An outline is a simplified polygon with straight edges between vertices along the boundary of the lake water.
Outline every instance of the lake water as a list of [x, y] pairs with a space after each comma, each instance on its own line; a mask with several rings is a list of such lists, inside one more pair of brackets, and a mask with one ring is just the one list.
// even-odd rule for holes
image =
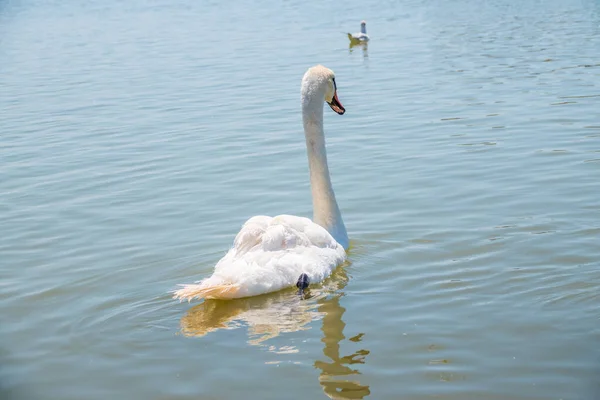
[[[396, 2], [208, 2], [152, 0], [114, 1], [0, 0], [0, 314], [0, 398], [5, 399], [432, 399], [600, 399], [600, 5], [599, 1], [407, 0]], [[335, 70], [339, 97], [348, 111], [343, 117], [325, 109], [325, 126], [332, 179], [352, 243], [348, 261], [326, 283], [312, 287], [310, 300], [302, 301], [290, 290], [238, 301], [179, 303], [170, 297], [178, 283], [189, 283], [208, 276], [247, 217], [262, 214], [313, 215], [299, 101], [300, 80], [307, 67], [321, 63]], [[357, 32], [362, 18], [372, 39], [368, 48], [349, 48], [345, 32]]]

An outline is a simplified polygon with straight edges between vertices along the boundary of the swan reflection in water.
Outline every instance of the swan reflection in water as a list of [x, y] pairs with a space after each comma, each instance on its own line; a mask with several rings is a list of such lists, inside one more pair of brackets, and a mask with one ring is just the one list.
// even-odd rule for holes
[[[344, 295], [341, 291], [346, 285], [348, 278], [343, 268], [339, 268], [334, 274], [321, 285], [309, 288], [305, 301], [301, 299], [292, 289], [275, 293], [253, 297], [226, 301], [216, 300], [207, 300], [189, 310], [181, 319], [181, 331], [183, 335], [199, 337], [221, 329], [236, 329], [244, 326], [248, 327], [249, 344], [258, 345], [281, 334], [310, 329], [309, 323], [321, 319], [323, 336], [321, 340], [324, 344], [323, 354], [328, 359], [324, 361], [318, 360], [313, 365], [320, 370], [319, 382], [326, 395], [333, 399], [362, 399], [370, 394], [369, 386], [360, 384], [356, 379], [344, 379], [352, 375], [360, 375], [359, 371], [350, 366], [357, 364], [364, 364], [368, 350], [359, 350], [347, 356], [340, 356], [340, 342], [346, 338], [343, 333], [345, 325], [342, 319], [345, 309], [340, 304], [340, 298]], [[363, 333], [349, 339], [354, 342], [361, 342]]]
[[361, 48], [362, 50], [363, 58], [368, 58], [368, 42], [350, 41], [349, 44], [349, 53], [353, 52], [355, 48]]

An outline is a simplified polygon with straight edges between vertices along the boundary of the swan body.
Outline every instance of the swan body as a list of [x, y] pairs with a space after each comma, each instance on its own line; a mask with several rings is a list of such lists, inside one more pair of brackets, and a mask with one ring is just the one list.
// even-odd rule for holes
[[352, 33], [347, 33], [349, 40], [353, 43], [364, 42], [368, 42], [370, 39], [366, 31], [366, 21], [362, 20], [364, 21], [361, 21], [361, 31], [358, 33], [350, 34]]
[[233, 246], [217, 264], [212, 275], [196, 284], [185, 285], [174, 293], [175, 298], [189, 301], [195, 298], [231, 299], [252, 296], [276, 291], [294, 286], [302, 274], [306, 274], [310, 282], [320, 282], [330, 275], [333, 270], [345, 260], [349, 239], [332, 189], [327, 162], [323, 126], [323, 101], [327, 102], [336, 113], [343, 114], [345, 110], [339, 101], [333, 71], [319, 65], [309, 69], [304, 75], [301, 92], [303, 122], [307, 146], [313, 203], [313, 221], [307, 218], [288, 215], [251, 217], [243, 226], [234, 241]]

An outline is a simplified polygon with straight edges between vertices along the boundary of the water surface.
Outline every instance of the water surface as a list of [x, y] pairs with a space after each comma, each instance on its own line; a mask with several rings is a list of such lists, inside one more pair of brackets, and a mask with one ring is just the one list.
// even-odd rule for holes
[[[401, 1], [367, 5], [363, 2], [244, 3], [141, 1], [3, 0], [0, 4], [0, 205], [1, 389], [3, 398], [52, 399], [280, 399], [284, 398], [389, 399], [594, 399], [600, 394], [600, 119], [600, 6], [597, 1]], [[168, 293], [179, 284], [207, 277], [247, 217], [260, 214], [312, 215], [299, 100], [300, 80], [306, 68], [318, 62], [335, 70], [340, 99], [348, 111], [342, 118], [326, 109], [325, 125], [333, 183], [352, 242], [348, 261], [325, 284], [312, 287], [310, 300], [300, 301], [292, 290], [231, 302], [177, 303]], [[372, 40], [367, 48], [349, 48], [345, 31], [357, 31], [365, 18]]]

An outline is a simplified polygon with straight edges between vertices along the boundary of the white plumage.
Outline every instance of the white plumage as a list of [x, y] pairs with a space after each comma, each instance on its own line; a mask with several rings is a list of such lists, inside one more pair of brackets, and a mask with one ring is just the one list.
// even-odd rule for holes
[[[306, 218], [288, 215], [281, 215], [276, 217], [256, 216], [249, 219], [235, 238], [234, 246], [217, 264], [211, 277], [203, 281], [201, 285], [207, 287], [236, 286], [217, 294], [219, 298], [234, 298], [251, 296], [276, 291], [294, 285], [300, 274], [306, 273], [312, 282], [319, 282], [326, 278], [336, 266], [344, 261], [346, 254], [344, 249], [325, 229]], [[185, 297], [185, 287], [179, 293], [180, 297]], [[189, 289], [196, 290], [195, 285], [188, 285]]]
[[272, 216], [254, 216], [247, 221], [235, 238], [233, 248], [218, 262], [212, 275], [196, 284], [186, 285], [176, 291], [174, 297], [179, 299], [208, 298], [229, 299], [252, 296], [275, 291], [294, 286], [301, 274], [307, 274], [311, 282], [320, 282], [331, 274], [333, 270], [345, 260], [348, 241], [346, 230], [332, 189], [327, 162], [323, 129], [323, 101], [339, 114], [343, 114], [345, 110], [337, 97], [334, 73], [321, 65], [308, 69], [304, 76], [302, 86], [302, 104], [304, 128], [307, 145], [313, 202], [314, 222], [307, 218], [288, 215]]
[[368, 42], [370, 39], [368, 33], [367, 35], [366, 26], [366, 21], [362, 20], [364, 21], [361, 21], [361, 32], [356, 33], [352, 34], [351, 33], [347, 33], [348, 37], [351, 42], [351, 43]]

